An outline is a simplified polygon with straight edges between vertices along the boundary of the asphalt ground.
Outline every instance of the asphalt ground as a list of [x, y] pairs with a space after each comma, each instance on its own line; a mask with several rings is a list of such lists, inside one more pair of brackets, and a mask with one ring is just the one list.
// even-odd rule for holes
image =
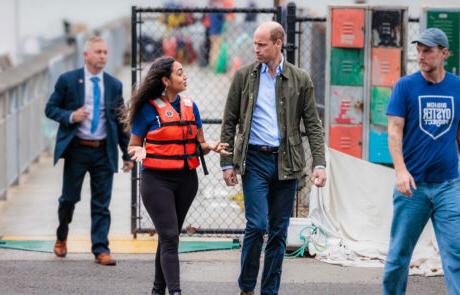
[[[0, 249], [0, 294], [150, 294], [152, 283], [154, 263], [154, 255], [144, 254], [123, 254], [115, 255], [119, 265], [112, 267], [99, 265], [94, 262], [91, 254], [69, 254], [64, 260], [49, 253], [45, 253]], [[379, 268], [344, 267], [327, 264], [311, 258], [289, 258], [285, 260], [279, 295], [320, 294], [348, 294], [352, 295], [365, 294], [381, 294], [380, 283], [383, 269]], [[227, 250], [181, 254], [181, 277], [183, 294], [203, 294], [236, 295], [239, 290], [236, 282], [239, 271], [239, 260], [240, 250]], [[427, 295], [431, 294], [435, 295], [447, 294], [442, 277], [428, 277], [410, 276], [407, 294]], [[256, 288], [260, 287], [260, 278]]]
[[[79, 254], [71, 253], [64, 259], [57, 258], [51, 253], [46, 253], [4, 249], [0, 249], [0, 295], [23, 294], [150, 294], [153, 276], [154, 260], [153, 254], [113, 254], [119, 263], [114, 267], [106, 267], [95, 264], [92, 255], [88, 253]], [[43, 236], [47, 237], [54, 236], [57, 225], [57, 199], [60, 193], [62, 178], [62, 160], [56, 167], [52, 166], [50, 154], [44, 156], [30, 167], [28, 172], [20, 177], [19, 185], [11, 187], [8, 192], [7, 201], [0, 201], [0, 236], [19, 237], [23, 239], [39, 239]], [[280, 291], [281, 295], [300, 294], [382, 294], [380, 287], [383, 268], [368, 268], [346, 267], [331, 265], [309, 258], [290, 258], [285, 260]], [[181, 273], [183, 294], [216, 294], [221, 295], [238, 294], [237, 278], [239, 273], [239, 262], [240, 250], [225, 250], [181, 254]], [[120, 236], [125, 237], [130, 235], [130, 178], [128, 174], [119, 173], [115, 175], [112, 200], [110, 208], [112, 213], [111, 236]], [[89, 184], [87, 178], [84, 183], [81, 202], [77, 205], [73, 221], [70, 227], [70, 237], [89, 239], [90, 220], [89, 207]], [[426, 277], [410, 276], [407, 294], [434, 294], [438, 295], [447, 294], [443, 277]], [[223, 95], [210, 92], [210, 96], [196, 99], [203, 107], [203, 115], [210, 116], [217, 107], [223, 107], [221, 99]], [[129, 69], [121, 73], [122, 81], [128, 81]], [[203, 185], [204, 192], [206, 186], [217, 187], [213, 180]], [[210, 132], [208, 139], [216, 140], [216, 134]], [[221, 173], [217, 176], [221, 182]], [[215, 212], [221, 212], [213, 207]]]

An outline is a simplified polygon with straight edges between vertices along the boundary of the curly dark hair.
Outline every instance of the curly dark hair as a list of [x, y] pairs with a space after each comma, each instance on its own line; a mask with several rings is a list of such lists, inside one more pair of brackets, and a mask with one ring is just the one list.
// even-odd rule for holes
[[145, 78], [141, 83], [134, 91], [128, 108], [127, 125], [130, 127], [133, 122], [135, 116], [148, 101], [155, 98], [160, 97], [165, 88], [165, 87], [161, 79], [164, 77], [170, 78], [172, 71], [172, 67], [175, 60], [173, 57], [164, 56], [158, 58], [154, 60]]

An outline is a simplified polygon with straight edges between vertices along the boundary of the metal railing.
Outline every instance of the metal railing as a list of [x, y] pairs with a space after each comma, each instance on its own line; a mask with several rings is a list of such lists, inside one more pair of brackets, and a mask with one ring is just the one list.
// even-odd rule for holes
[[[75, 42], [71, 45], [59, 44], [49, 49], [37, 56], [28, 58], [27, 62], [0, 73], [0, 200], [6, 199], [7, 188], [11, 185], [17, 183], [21, 174], [27, 171], [31, 164], [38, 159], [43, 152], [52, 148], [57, 127], [56, 123], [45, 118], [44, 109], [49, 96], [59, 75], [67, 71], [83, 65], [83, 49], [84, 43], [88, 37], [88, 33], [81, 33], [73, 37]], [[112, 49], [106, 70], [113, 73], [119, 70], [123, 63], [125, 53], [128, 46], [126, 42], [127, 27], [128, 21], [119, 19], [96, 30], [99, 34], [107, 40], [108, 46]]]
[[50, 141], [52, 134], [52, 129], [49, 123], [45, 120], [43, 111], [52, 82], [57, 78], [56, 74], [62, 69], [66, 69], [74, 65], [75, 48], [65, 45], [60, 45], [49, 51], [36, 57], [21, 65], [0, 73], [0, 176], [0, 198], [5, 200], [7, 187], [17, 182], [21, 173], [26, 172], [31, 163], [36, 160], [43, 151], [50, 147]]

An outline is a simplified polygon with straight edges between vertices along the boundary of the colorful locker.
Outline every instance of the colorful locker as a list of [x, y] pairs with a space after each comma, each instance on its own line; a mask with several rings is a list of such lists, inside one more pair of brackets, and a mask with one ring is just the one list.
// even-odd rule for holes
[[391, 88], [383, 87], [371, 87], [371, 99], [370, 110], [371, 114], [370, 119], [371, 124], [378, 125], [387, 126], [388, 120], [386, 115], [386, 111], [388, 103], [391, 93]]
[[352, 49], [332, 48], [331, 57], [330, 71], [331, 79], [331, 84], [335, 85], [358, 86], [362, 86], [364, 82], [364, 53], [362, 49]]
[[369, 162], [390, 164], [392, 161], [388, 146], [388, 134], [386, 128], [382, 127], [374, 126], [370, 126], [369, 143]]
[[[386, 110], [392, 88], [405, 72], [408, 18], [407, 7], [393, 6], [352, 6], [330, 6], [329, 13], [331, 21], [328, 27], [327, 70], [328, 68], [325, 104], [327, 117], [325, 121], [328, 143], [330, 147], [356, 157], [378, 163], [391, 163], [391, 158], [388, 150], [386, 126], [388, 125]], [[355, 15], [358, 11], [362, 14], [362, 18]], [[362, 21], [361, 30], [357, 30]], [[361, 43], [361, 32], [363, 38]]]
[[332, 47], [360, 48], [364, 47], [364, 29], [365, 9], [338, 9], [332, 9]]
[[374, 10], [372, 13], [372, 47], [400, 47], [402, 43], [401, 24], [401, 10], [395, 10], [393, 11], [389, 10]]
[[331, 124], [362, 124], [363, 110], [363, 87], [339, 86], [331, 86], [330, 92]]
[[374, 86], [384, 86], [391, 87], [398, 81], [401, 76], [401, 48], [372, 48], [372, 65], [371, 84]]
[[362, 158], [362, 125], [331, 125], [329, 143], [330, 147], [337, 150], [350, 155], [358, 158]]

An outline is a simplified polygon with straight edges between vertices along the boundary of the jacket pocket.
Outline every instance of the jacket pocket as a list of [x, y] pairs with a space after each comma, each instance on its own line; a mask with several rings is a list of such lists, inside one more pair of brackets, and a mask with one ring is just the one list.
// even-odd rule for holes
[[242, 133], [238, 133], [236, 136], [234, 146], [233, 162], [237, 169], [241, 167], [242, 154], [243, 146], [243, 135]]
[[291, 166], [293, 171], [300, 171], [304, 169], [306, 165], [304, 151], [300, 134], [296, 133], [298, 134], [290, 135], [288, 138], [289, 146], [289, 150]]

